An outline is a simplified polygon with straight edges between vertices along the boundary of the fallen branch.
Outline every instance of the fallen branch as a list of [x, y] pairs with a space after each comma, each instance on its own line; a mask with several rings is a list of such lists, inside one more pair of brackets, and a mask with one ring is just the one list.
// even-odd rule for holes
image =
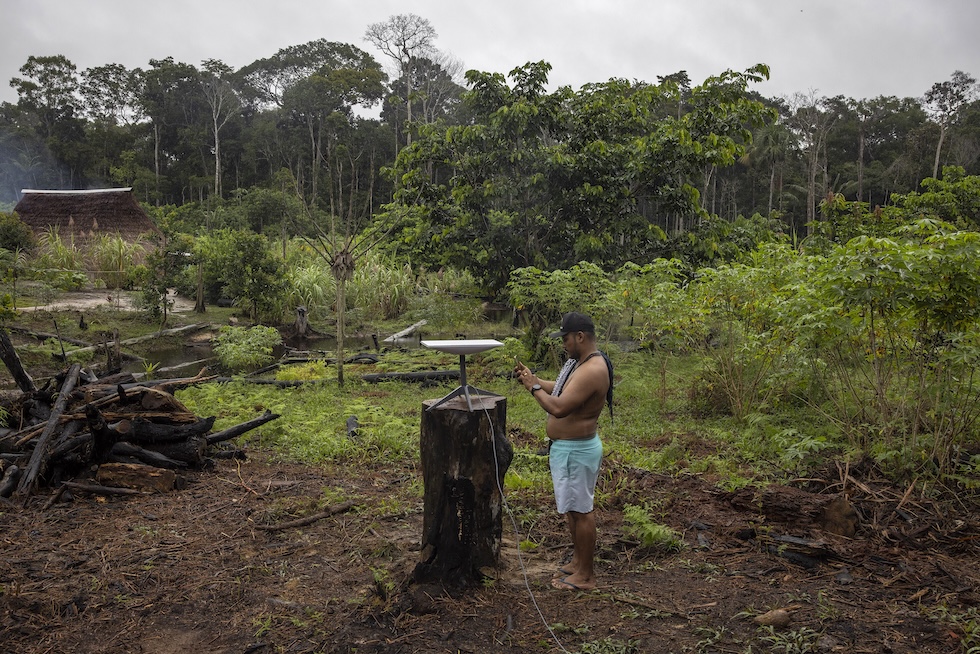
[[117, 457], [137, 460], [141, 463], [162, 468], [172, 469], [180, 469], [188, 467], [188, 463], [171, 458], [160, 453], [145, 449], [127, 442], [118, 442], [113, 445], [110, 453], [113, 457]]
[[346, 512], [354, 506], [356, 502], [350, 501], [338, 505], [320, 513], [276, 525], [258, 525], [257, 528], [264, 531], [276, 531], [305, 526], [339, 513]]
[[279, 418], [280, 414], [275, 414], [267, 410], [263, 415], [259, 417], [221, 431], [210, 434], [206, 437], [208, 446], [232, 439], [263, 424]]
[[12, 332], [28, 336], [42, 342], [49, 340], [55, 340], [59, 339], [65, 342], [82, 347], [92, 346], [90, 342], [82, 340], [34, 330], [21, 326], [11, 325], [7, 328]]
[[374, 373], [362, 375], [362, 379], [370, 383], [377, 383], [383, 381], [399, 380], [406, 381], [441, 381], [445, 380], [458, 379], [460, 375], [459, 370], [446, 370], [445, 371], [397, 372]]
[[427, 324], [427, 320], [422, 320], [407, 328], [384, 339], [383, 342], [388, 343], [393, 343], [399, 339], [411, 335], [421, 327]]
[[[164, 330], [147, 335], [124, 340], [118, 341], [118, 345], [122, 346], [126, 346], [152, 340], [159, 337], [174, 335], [200, 330], [207, 327], [208, 323], [198, 323], [190, 325]], [[116, 341], [108, 341], [107, 343], [94, 345], [80, 348], [67, 352], [65, 356], [70, 357], [76, 354], [92, 352], [117, 345]]]
[[304, 380], [286, 380], [262, 379], [243, 377], [213, 377], [204, 381], [223, 383], [240, 382], [259, 385], [270, 385], [279, 388], [289, 388], [300, 387], [305, 385], [326, 383], [328, 380], [324, 379]]

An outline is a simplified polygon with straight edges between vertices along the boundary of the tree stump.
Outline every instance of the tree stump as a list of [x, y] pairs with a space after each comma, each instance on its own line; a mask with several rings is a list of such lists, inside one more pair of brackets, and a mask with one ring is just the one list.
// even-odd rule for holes
[[308, 320], [307, 310], [306, 306], [301, 305], [295, 308], [296, 316], [294, 324], [294, 335], [302, 337], [309, 336], [311, 331]]
[[469, 411], [462, 395], [431, 410], [426, 410], [440, 400], [423, 401], [420, 449], [424, 488], [424, 512], [421, 556], [413, 575], [416, 582], [440, 582], [446, 585], [463, 586], [482, 581], [485, 576], [481, 569], [498, 567], [501, 546], [503, 501], [500, 493], [505, 473], [513, 458], [513, 448], [506, 436], [506, 397], [472, 397], [473, 412]]

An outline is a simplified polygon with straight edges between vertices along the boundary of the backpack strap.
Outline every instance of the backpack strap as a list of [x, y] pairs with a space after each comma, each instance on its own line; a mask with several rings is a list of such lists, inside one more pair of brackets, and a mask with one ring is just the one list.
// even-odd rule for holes
[[612, 362], [604, 352], [600, 352], [601, 355], [606, 365], [609, 377], [609, 385], [606, 396], [606, 399], [609, 411], [611, 424], [614, 424], [613, 411], [613, 391], [614, 371]]

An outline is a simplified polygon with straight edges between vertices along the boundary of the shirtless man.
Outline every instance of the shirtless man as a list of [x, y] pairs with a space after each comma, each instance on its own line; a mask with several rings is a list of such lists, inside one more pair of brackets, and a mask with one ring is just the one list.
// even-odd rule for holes
[[560, 330], [550, 335], [561, 338], [569, 359], [556, 381], [541, 380], [522, 363], [517, 364], [515, 371], [520, 381], [547, 413], [547, 435], [551, 439], [550, 464], [558, 511], [565, 514], [573, 545], [573, 557], [569, 564], [559, 569], [559, 576], [552, 580], [552, 586], [559, 589], [586, 590], [595, 588], [594, 553], [597, 535], [593, 506], [594, 492], [602, 455], [602, 445], [597, 432], [597, 421], [607, 397], [611, 382], [611, 373], [602, 354], [597, 350], [594, 324], [589, 316], [572, 311], [564, 316]]

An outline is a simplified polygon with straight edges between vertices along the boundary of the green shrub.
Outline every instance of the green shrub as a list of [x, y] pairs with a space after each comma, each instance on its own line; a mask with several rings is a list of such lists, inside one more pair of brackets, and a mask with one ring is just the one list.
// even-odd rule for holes
[[0, 211], [0, 248], [12, 251], [19, 250], [31, 250], [35, 244], [35, 239], [32, 230], [24, 222], [20, 220], [16, 213], [9, 213]]
[[274, 328], [262, 326], [256, 326], [248, 328], [229, 326], [222, 326], [214, 340], [213, 352], [218, 358], [222, 366], [233, 371], [243, 371], [257, 368], [272, 362], [274, 348], [282, 342], [281, 334]]

